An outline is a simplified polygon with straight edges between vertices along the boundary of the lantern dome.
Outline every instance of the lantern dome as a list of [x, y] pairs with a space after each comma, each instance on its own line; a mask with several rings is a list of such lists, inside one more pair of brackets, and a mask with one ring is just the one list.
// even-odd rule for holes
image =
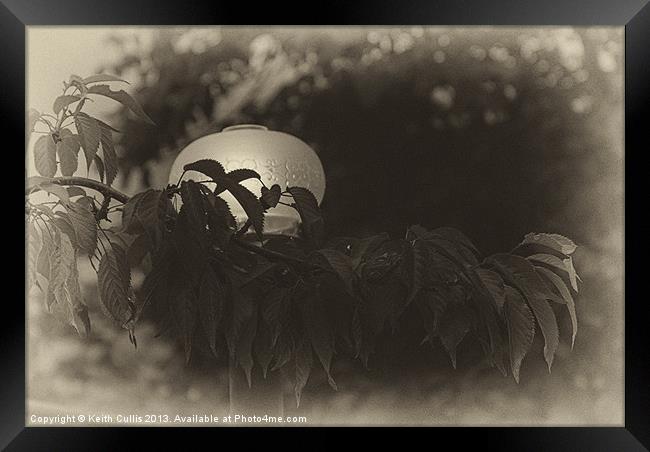
[[[320, 205], [325, 191], [325, 175], [321, 162], [314, 150], [301, 140], [287, 133], [268, 130], [265, 126], [243, 124], [224, 128], [221, 132], [201, 137], [192, 142], [179, 153], [171, 167], [169, 178], [170, 185], [177, 183], [185, 165], [203, 159], [211, 159], [220, 162], [227, 171], [242, 168], [252, 169], [258, 172], [267, 188], [277, 183], [283, 191], [288, 187], [299, 186], [311, 190]], [[298, 212], [290, 207], [279, 204], [277, 207], [269, 209], [265, 216], [264, 234], [277, 234], [294, 236], [298, 234], [300, 219]], [[246, 222], [247, 216], [243, 209], [229, 192], [219, 194], [229, 205], [240, 227]], [[250, 179], [241, 183], [259, 197], [261, 193], [262, 184], [258, 180]], [[194, 171], [189, 171], [183, 176], [183, 180], [205, 180], [205, 175]]]

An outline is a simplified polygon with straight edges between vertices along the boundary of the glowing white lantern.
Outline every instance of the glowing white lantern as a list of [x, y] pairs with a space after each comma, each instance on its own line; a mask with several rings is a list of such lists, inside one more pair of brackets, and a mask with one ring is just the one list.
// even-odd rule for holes
[[[170, 172], [169, 183], [176, 184], [183, 171], [184, 165], [203, 159], [218, 160], [228, 172], [240, 168], [247, 168], [257, 171], [268, 188], [277, 183], [283, 191], [288, 187], [295, 186], [304, 187], [311, 190], [320, 204], [325, 193], [325, 177], [322, 165], [316, 153], [305, 143], [292, 135], [275, 131], [269, 131], [266, 127], [258, 125], [238, 125], [225, 128], [222, 132], [200, 137], [183, 149], [174, 162]], [[298, 235], [300, 218], [296, 210], [290, 207], [278, 204], [278, 206], [270, 209], [265, 216], [264, 234]], [[225, 191], [220, 195], [229, 205], [240, 227], [246, 222], [247, 215], [232, 195]], [[251, 179], [241, 183], [260, 197], [262, 185], [259, 180]], [[193, 170], [184, 175], [183, 180], [206, 180], [206, 176]], [[290, 202], [290, 198], [282, 199]]]

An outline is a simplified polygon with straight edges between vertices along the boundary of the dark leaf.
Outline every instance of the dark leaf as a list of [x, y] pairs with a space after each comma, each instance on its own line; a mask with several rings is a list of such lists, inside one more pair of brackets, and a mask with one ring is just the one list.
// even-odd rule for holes
[[259, 240], [263, 240], [264, 214], [264, 210], [258, 198], [249, 190], [245, 187], [233, 181], [227, 177], [216, 177], [214, 180], [216, 181], [218, 186], [226, 189], [232, 194], [244, 210], [256, 233]]
[[325, 308], [323, 298], [319, 296], [319, 288], [314, 288], [305, 292], [302, 298], [304, 298], [302, 306], [303, 321], [312, 346], [326, 373], [330, 386], [336, 390], [337, 386], [332, 377], [330, 371], [330, 366], [334, 350], [334, 338], [333, 327], [329, 321], [326, 306]]
[[258, 319], [257, 328], [257, 332], [253, 346], [254, 355], [257, 363], [258, 363], [262, 370], [263, 376], [265, 379], [267, 377], [268, 369], [273, 358], [273, 348], [272, 339], [269, 326], [264, 322], [263, 322]]
[[554, 313], [547, 300], [559, 300], [558, 296], [550, 290], [537, 273], [529, 261], [522, 257], [506, 254], [497, 254], [485, 259], [487, 263], [494, 266], [504, 279], [507, 284], [511, 285], [520, 291], [534, 314], [541, 331], [545, 339], [544, 355], [550, 371], [559, 340], [559, 334], [557, 322]]
[[216, 180], [216, 178], [222, 177], [226, 176], [226, 172], [222, 165], [218, 162], [214, 160], [207, 159], [203, 159], [192, 163], [187, 164], [183, 167], [184, 171], [196, 171], [202, 173], [206, 175], [212, 180]]
[[438, 334], [443, 345], [447, 351], [451, 359], [454, 370], [456, 367], [456, 349], [467, 333], [470, 328], [470, 315], [461, 303], [451, 303], [444, 311], [438, 323]]
[[251, 387], [251, 375], [254, 362], [253, 361], [253, 342], [254, 342], [257, 330], [257, 322], [258, 318], [256, 305], [252, 305], [252, 311], [250, 316], [246, 319], [238, 339], [235, 355], [239, 364], [242, 368], [246, 376], [249, 387]]
[[237, 289], [233, 287], [232, 292], [232, 299], [230, 309], [230, 315], [228, 328], [226, 330], [226, 338], [231, 355], [235, 354], [240, 339], [241, 333], [247, 324], [249, 319], [253, 314], [253, 304], [249, 297], [243, 294]]
[[146, 234], [142, 234], [134, 237], [134, 238], [129, 244], [127, 250], [127, 259], [130, 267], [134, 268], [140, 265], [147, 254], [151, 251], [153, 246], [149, 238]]
[[352, 265], [352, 262], [350, 257], [338, 251], [330, 249], [322, 249], [315, 252], [321, 255], [344, 283], [349, 293], [353, 295], [353, 282], [355, 275]]
[[265, 209], [276, 207], [281, 197], [281, 189], [279, 185], [275, 184], [269, 189], [262, 186], [261, 193], [261, 201]]
[[286, 302], [288, 294], [285, 288], [275, 287], [266, 294], [265, 299], [264, 297], [262, 316], [264, 322], [269, 328], [271, 339], [271, 344], [274, 348], [278, 340], [283, 329], [286, 325]]
[[227, 173], [227, 177], [235, 182], [239, 183], [245, 180], [252, 179], [256, 179], [261, 180], [261, 176], [255, 171], [251, 169], [244, 168], [240, 168], [231, 171]]
[[539, 233], [528, 233], [525, 237], [521, 244], [536, 244], [546, 246], [566, 255], [571, 255], [576, 250], [577, 246], [569, 239], [559, 234]]
[[578, 328], [575, 304], [572, 296], [564, 281], [558, 275], [544, 267], [535, 267], [536, 271], [538, 271], [552, 286], [556, 288], [558, 292], [562, 297], [567, 306], [570, 315], [572, 326], [572, 341], [571, 346], [573, 347]]
[[407, 249], [405, 256], [405, 268], [407, 275], [407, 279], [409, 287], [409, 293], [404, 306], [405, 309], [417, 295], [424, 284], [425, 272], [425, 268], [427, 261], [428, 253], [423, 240], [416, 239]]
[[441, 227], [430, 231], [430, 237], [439, 237], [459, 244], [468, 250], [471, 251], [476, 258], [480, 257], [480, 253], [473, 243], [463, 233], [456, 229], [448, 227]]
[[190, 180], [181, 182], [180, 191], [183, 202], [182, 209], [186, 216], [190, 230], [198, 240], [202, 240], [207, 234], [207, 215], [200, 184]]
[[313, 357], [310, 344], [305, 339], [298, 344], [295, 350], [295, 354], [294, 358], [295, 362], [295, 385], [294, 389], [297, 405], [299, 408], [302, 393], [304, 388], [306, 385], [313, 366]]
[[355, 270], [368, 254], [369, 254], [382, 244], [389, 240], [389, 237], [387, 233], [381, 234], [361, 239], [356, 243], [351, 246], [350, 255], [352, 259], [352, 265]]
[[296, 209], [301, 217], [302, 227], [303, 232], [306, 238], [311, 241], [317, 247], [321, 245], [324, 235], [324, 221], [317, 201], [314, 195], [308, 189], [301, 187], [290, 187], [286, 189], [293, 197]]
[[223, 301], [224, 295], [218, 277], [208, 264], [201, 279], [201, 283], [199, 288], [198, 305], [199, 316], [210, 347], [214, 354], [217, 355], [217, 330], [222, 317]]
[[477, 268], [475, 271], [491, 295], [494, 302], [499, 312], [501, 312], [505, 301], [504, 281], [498, 273], [487, 269]]
[[506, 301], [504, 305], [504, 314], [506, 321], [508, 331], [509, 343], [509, 352], [512, 372], [515, 380], [518, 384], [521, 364], [524, 358], [528, 352], [533, 342], [535, 331], [535, 321], [533, 314], [521, 295], [518, 290], [506, 285], [504, 292], [506, 297]]

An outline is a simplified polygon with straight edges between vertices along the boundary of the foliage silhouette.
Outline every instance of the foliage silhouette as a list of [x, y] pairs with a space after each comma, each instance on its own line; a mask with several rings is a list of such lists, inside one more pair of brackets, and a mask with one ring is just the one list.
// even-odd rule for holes
[[[162, 190], [149, 189], [130, 198], [110, 186], [118, 170], [111, 126], [81, 111], [88, 96], [103, 95], [122, 103], [149, 124], [151, 119], [125, 91], [114, 91], [98, 82], [125, 82], [113, 76], [101, 74], [83, 79], [72, 75], [53, 105], [54, 115], [30, 111], [29, 134], [39, 124], [48, 128], [35, 144], [34, 153], [38, 175], [27, 180], [26, 211], [28, 226], [28, 282], [44, 291], [48, 310], [74, 326], [81, 336], [91, 330], [87, 307], [79, 288], [77, 260], [86, 255], [97, 272], [100, 304], [105, 314], [128, 333], [131, 341], [137, 347], [136, 327], [144, 311], [150, 308], [162, 328], [182, 339], [188, 362], [195, 347], [207, 347], [216, 357], [225, 354], [244, 371], [250, 386], [252, 369], [258, 365], [266, 375], [284, 367], [292, 378], [297, 403], [315, 365], [323, 368], [332, 387], [337, 388], [331, 368], [335, 353], [351, 354], [367, 365], [380, 334], [388, 328], [397, 329], [403, 314], [412, 304], [419, 312], [428, 343], [442, 342], [455, 368], [457, 347], [468, 334], [476, 337], [489, 364], [518, 381], [520, 368], [538, 330], [545, 340], [544, 355], [550, 372], [560, 336], [552, 303], [566, 305], [573, 324], [572, 344], [578, 328], [574, 301], [579, 279], [571, 257], [577, 246], [562, 234], [530, 233], [512, 252], [483, 256], [467, 236], [455, 229], [445, 227], [429, 230], [417, 225], [409, 227], [404, 238], [390, 238], [387, 233], [367, 238], [327, 238], [323, 219], [314, 195], [303, 187], [264, 187], [260, 200], [240, 183], [245, 179], [261, 177], [251, 169], [226, 172], [219, 162], [205, 159], [185, 166], [185, 171], [196, 170], [211, 178], [206, 181], [180, 180]], [[281, 195], [290, 198], [302, 221], [301, 238], [264, 238], [264, 214], [276, 205]], [[217, 195], [229, 190], [251, 219], [239, 230], [226, 202]], [[83, 150], [88, 169], [95, 162], [100, 181], [77, 176], [79, 150]], [[131, 287], [131, 270], [142, 266], [147, 274], [140, 288]], [[119, 208], [122, 212], [121, 226], [109, 226], [108, 211]], [[55, 197], [55, 201], [32, 202], [31, 194], [42, 190]], [[86, 188], [100, 193], [100, 200]], [[251, 225], [255, 235], [245, 234]], [[180, 198], [183, 207], [173, 207]]]

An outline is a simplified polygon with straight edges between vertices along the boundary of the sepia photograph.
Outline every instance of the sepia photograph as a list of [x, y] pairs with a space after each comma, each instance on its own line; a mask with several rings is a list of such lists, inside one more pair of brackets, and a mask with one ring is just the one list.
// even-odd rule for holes
[[58, 26], [30, 25], [25, 28], [26, 149], [25, 226], [26, 230], [25, 425], [29, 427], [125, 426], [200, 427], [239, 426], [625, 426], [624, 238], [625, 30], [624, 26]]

